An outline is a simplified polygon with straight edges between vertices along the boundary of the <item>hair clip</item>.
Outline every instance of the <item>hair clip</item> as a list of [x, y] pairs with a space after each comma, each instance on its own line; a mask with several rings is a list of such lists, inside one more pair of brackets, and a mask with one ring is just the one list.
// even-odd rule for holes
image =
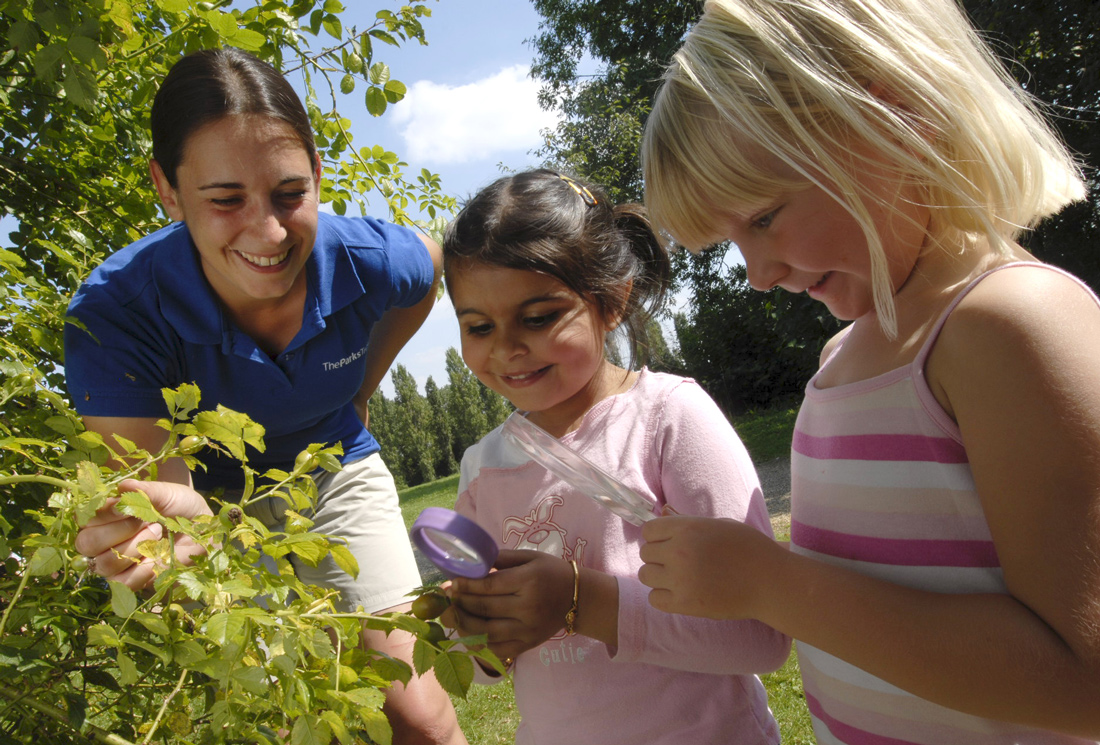
[[577, 182], [569, 176], [558, 173], [558, 177], [569, 185], [574, 191], [585, 203], [589, 207], [597, 205], [597, 201], [588, 188]]

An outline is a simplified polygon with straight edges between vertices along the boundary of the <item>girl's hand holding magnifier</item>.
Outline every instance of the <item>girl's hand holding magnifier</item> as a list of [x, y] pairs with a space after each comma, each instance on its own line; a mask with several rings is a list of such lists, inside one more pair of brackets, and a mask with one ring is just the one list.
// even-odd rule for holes
[[457, 629], [462, 636], [487, 635], [489, 649], [502, 659], [512, 658], [544, 642], [563, 628], [565, 618], [573, 604], [574, 576], [572, 565], [566, 560], [533, 550], [502, 550], [496, 560], [493, 571], [483, 578], [454, 578], [449, 589], [452, 605], [442, 618], [443, 623]]

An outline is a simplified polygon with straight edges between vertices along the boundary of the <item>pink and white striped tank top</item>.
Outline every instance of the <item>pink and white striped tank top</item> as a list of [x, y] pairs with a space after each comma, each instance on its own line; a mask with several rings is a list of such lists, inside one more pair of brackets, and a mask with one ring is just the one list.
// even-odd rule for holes
[[[811, 378], [796, 423], [792, 449], [792, 550], [853, 571], [916, 588], [945, 593], [1006, 593], [1006, 586], [957, 426], [939, 405], [924, 379], [924, 364], [951, 310], [988, 272], [969, 284], [943, 313], [913, 364], [870, 379], [828, 389], [818, 389]], [[1076, 745], [1094, 742], [972, 716], [923, 700], [801, 641], [797, 646], [806, 697], [819, 745], [1005, 745], [1011, 744]]]

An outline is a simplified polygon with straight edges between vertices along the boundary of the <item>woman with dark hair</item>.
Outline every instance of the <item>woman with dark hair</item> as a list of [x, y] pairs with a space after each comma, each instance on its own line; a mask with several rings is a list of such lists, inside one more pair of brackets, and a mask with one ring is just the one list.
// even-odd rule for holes
[[[155, 423], [168, 414], [160, 390], [192, 381], [201, 388], [204, 409], [220, 404], [247, 414], [265, 428], [266, 452], [248, 452], [252, 468], [290, 470], [297, 454], [311, 443], [342, 444], [344, 470], [315, 476], [319, 496], [313, 530], [345, 539], [361, 569], [354, 579], [328, 559], [315, 568], [298, 561], [294, 568], [303, 582], [339, 589], [342, 607], [376, 612], [407, 609], [406, 594], [420, 583], [392, 478], [368, 429], [367, 402], [397, 354], [431, 311], [442, 270], [437, 244], [405, 228], [372, 218], [345, 218], [319, 213], [320, 162], [305, 109], [289, 83], [270, 65], [240, 50], [215, 48], [181, 58], [162, 82], [152, 108], [153, 155], [149, 172], [172, 224], [115, 253], [89, 276], [68, 310], [81, 324], [66, 329], [66, 370], [70, 394], [89, 431], [120, 435], [155, 453], [167, 436]], [[76, 544], [103, 576], [140, 590], [153, 580], [153, 565], [135, 549], [140, 542], [159, 535], [160, 526], [121, 516], [108, 506], [81, 531]], [[159, 470], [160, 481], [140, 484], [165, 515], [193, 516], [211, 511], [202, 494], [219, 488], [230, 494], [244, 485], [239, 464], [207, 450], [196, 455], [206, 468], [192, 473], [181, 460], [168, 461]], [[449, 699], [431, 675], [391, 688], [385, 710], [394, 728], [396, 742], [464, 743]], [[412, 637], [365, 630], [364, 644], [407, 660], [411, 657]], [[276, 529], [282, 521], [283, 502], [269, 499], [254, 515]]]

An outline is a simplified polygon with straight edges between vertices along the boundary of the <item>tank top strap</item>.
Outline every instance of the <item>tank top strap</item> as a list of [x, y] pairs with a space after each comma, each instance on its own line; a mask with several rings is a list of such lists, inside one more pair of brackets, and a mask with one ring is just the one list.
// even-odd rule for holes
[[1065, 273], [1056, 267], [1040, 262], [1017, 261], [1001, 265], [988, 270], [974, 279], [963, 289], [958, 293], [948, 306], [944, 309], [934, 325], [913, 363], [913, 367], [917, 370], [923, 370], [928, 357], [949, 316], [958, 305], [979, 283], [992, 274], [1005, 269], [1022, 266], [1027, 266], [1047, 268], [1061, 273]]

